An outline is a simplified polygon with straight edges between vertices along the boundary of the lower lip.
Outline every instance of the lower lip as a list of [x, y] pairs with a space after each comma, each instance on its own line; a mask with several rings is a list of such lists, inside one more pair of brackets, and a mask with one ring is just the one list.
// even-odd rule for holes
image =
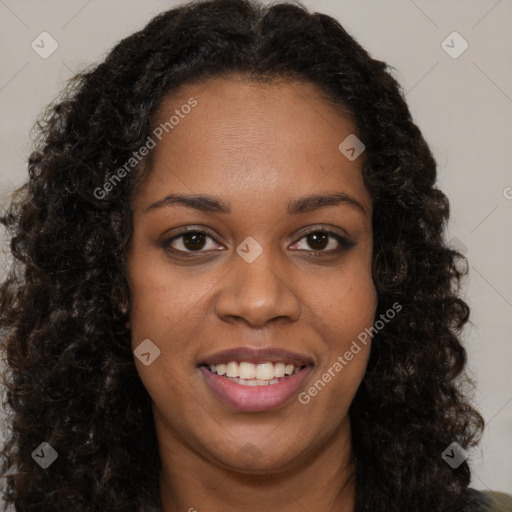
[[278, 383], [265, 386], [249, 386], [241, 385], [231, 381], [227, 378], [218, 375], [212, 372], [205, 366], [201, 366], [200, 369], [208, 385], [217, 398], [218, 398], [227, 405], [242, 412], [255, 412], [266, 411], [278, 408], [284, 405], [292, 399], [311, 370], [312, 366], [306, 366], [293, 375], [284, 378]]

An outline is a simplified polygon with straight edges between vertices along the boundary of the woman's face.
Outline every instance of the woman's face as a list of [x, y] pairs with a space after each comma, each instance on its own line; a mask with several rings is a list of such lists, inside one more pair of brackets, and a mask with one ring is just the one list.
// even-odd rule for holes
[[[211, 463], [245, 471], [266, 472], [292, 467], [349, 431], [348, 410], [365, 371], [371, 344], [353, 346], [359, 334], [372, 325], [377, 302], [371, 274], [372, 244], [372, 200], [363, 183], [361, 169], [364, 155], [349, 160], [337, 146], [356, 130], [352, 123], [332, 110], [314, 86], [297, 82], [247, 83], [218, 78], [201, 85], [189, 85], [165, 99], [160, 108], [158, 122], [172, 121], [155, 133], [151, 172], [133, 201], [134, 233], [126, 264], [132, 300], [131, 314], [132, 346], [145, 356], [135, 357], [138, 373], [152, 400], [160, 448], [198, 454]], [[182, 235], [186, 229], [202, 233]], [[205, 363], [216, 364], [216, 374]]]

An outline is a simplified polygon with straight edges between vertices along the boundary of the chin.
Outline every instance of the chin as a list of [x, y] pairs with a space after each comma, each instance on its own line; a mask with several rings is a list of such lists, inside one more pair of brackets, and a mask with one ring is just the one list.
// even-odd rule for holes
[[[265, 454], [256, 444], [247, 441], [240, 449], [234, 450], [227, 456], [224, 450], [222, 454], [216, 453], [212, 453], [210, 459], [215, 463], [229, 470], [247, 474], [258, 475], [267, 475], [271, 473], [278, 473], [293, 466], [298, 453], [291, 453], [290, 448], [283, 448], [282, 452], [277, 452], [273, 451], [272, 455]], [[272, 450], [269, 446], [268, 450]]]

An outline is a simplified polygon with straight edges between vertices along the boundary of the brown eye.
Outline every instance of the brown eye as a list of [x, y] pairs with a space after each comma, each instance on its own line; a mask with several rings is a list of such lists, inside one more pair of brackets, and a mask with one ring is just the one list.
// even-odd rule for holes
[[[317, 230], [305, 234], [295, 245], [294, 249], [305, 250], [305, 251], [320, 255], [332, 255], [349, 249], [355, 245], [352, 241], [332, 231]], [[302, 239], [306, 241], [306, 247], [300, 247]]]
[[317, 233], [308, 234], [306, 237], [308, 243], [311, 248], [315, 250], [324, 250], [328, 244], [329, 238], [329, 234], [322, 232], [315, 232]]
[[189, 233], [183, 236], [183, 244], [187, 249], [192, 251], [199, 250], [203, 248], [205, 244], [205, 234], [196, 232], [194, 233]]
[[209, 233], [201, 230], [188, 230], [170, 238], [162, 242], [161, 247], [176, 253], [184, 253], [205, 252], [212, 249], [218, 249], [220, 246]]

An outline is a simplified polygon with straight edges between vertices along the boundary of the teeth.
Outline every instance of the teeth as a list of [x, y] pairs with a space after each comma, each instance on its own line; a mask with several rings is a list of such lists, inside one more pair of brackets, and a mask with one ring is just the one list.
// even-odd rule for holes
[[274, 374], [276, 378], [285, 376], [285, 369], [286, 367], [284, 363], [276, 363], [274, 366], [275, 374]]
[[[257, 373], [255, 365], [245, 362], [241, 362], [239, 365], [239, 377], [243, 379], [254, 379]], [[258, 375], [258, 379], [262, 377]]]
[[[264, 363], [256, 365], [256, 378], [260, 380], [271, 380], [274, 376], [275, 372], [274, 371], [274, 367], [273, 363], [267, 362], [269, 363]], [[250, 365], [253, 366], [255, 365]]]
[[239, 377], [239, 366], [237, 362], [230, 362], [227, 364], [226, 371], [226, 376], [229, 377]]
[[277, 363], [267, 362], [258, 364], [254, 364], [247, 362], [239, 362], [231, 361], [226, 364], [210, 365], [209, 367], [212, 372], [224, 376], [233, 380], [241, 379], [251, 383], [246, 385], [265, 385], [272, 382], [276, 379], [295, 374], [301, 369], [291, 364]]

